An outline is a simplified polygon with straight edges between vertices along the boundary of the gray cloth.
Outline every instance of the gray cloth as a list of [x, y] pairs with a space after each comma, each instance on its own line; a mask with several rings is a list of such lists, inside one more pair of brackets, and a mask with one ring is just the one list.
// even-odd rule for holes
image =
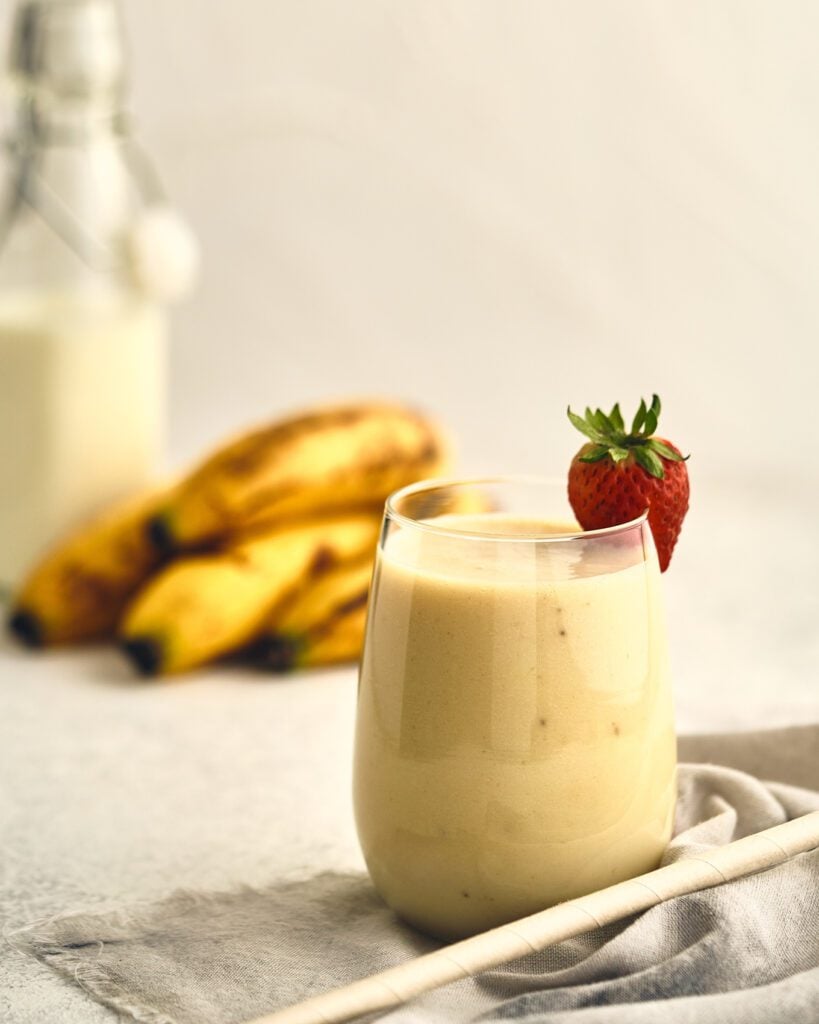
[[[819, 1021], [819, 850], [753, 876], [674, 900], [632, 918], [427, 995], [386, 1016], [392, 1023], [516, 1019], [562, 1024], [647, 1024], [809, 1022]], [[429, 951], [437, 945], [396, 920], [362, 875], [323, 874], [262, 889], [202, 894], [180, 892], [157, 904], [102, 914], [76, 915], [46, 922], [19, 935], [16, 943], [104, 1002], [135, 1020], [155, 1024], [227, 1024], [244, 1021]], [[819, 807], [819, 725], [758, 733], [683, 738], [677, 828], [666, 861], [764, 829]]]

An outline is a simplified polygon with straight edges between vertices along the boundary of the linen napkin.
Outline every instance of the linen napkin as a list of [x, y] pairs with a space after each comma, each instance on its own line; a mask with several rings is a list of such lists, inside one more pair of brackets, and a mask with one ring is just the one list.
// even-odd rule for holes
[[[553, 1024], [687, 1024], [767, 1024], [772, 1020], [794, 1024], [819, 1020], [819, 850], [750, 877], [673, 900], [636, 916], [431, 993], [385, 1015], [390, 1024], [437, 1024], [441, 1021], [516, 1019]], [[402, 924], [381, 902], [365, 875], [324, 874], [256, 889], [211, 893], [178, 892], [152, 905], [110, 913], [65, 916], [19, 935], [18, 945], [128, 1018], [152, 1024], [236, 1024], [435, 949], [438, 944]], [[819, 808], [819, 725], [752, 733], [681, 738], [677, 827], [665, 862], [750, 834]]]

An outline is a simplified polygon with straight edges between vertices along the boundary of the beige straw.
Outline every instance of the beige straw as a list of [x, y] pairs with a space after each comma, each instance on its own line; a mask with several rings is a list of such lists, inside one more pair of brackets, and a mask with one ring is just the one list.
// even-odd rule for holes
[[777, 865], [798, 854], [819, 847], [819, 810], [696, 856], [688, 856], [672, 864], [469, 938], [356, 982], [254, 1020], [248, 1024], [335, 1024], [377, 1011], [392, 1009], [423, 993], [489, 969], [685, 894], [718, 885]]

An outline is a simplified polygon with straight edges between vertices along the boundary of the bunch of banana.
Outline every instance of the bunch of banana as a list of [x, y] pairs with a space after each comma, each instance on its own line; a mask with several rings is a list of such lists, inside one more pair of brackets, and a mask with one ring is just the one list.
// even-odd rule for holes
[[[308, 412], [246, 435], [220, 449], [174, 487], [114, 509], [55, 548], [25, 582], [10, 612], [9, 627], [20, 638], [31, 645], [55, 645], [116, 638], [135, 667], [144, 674], [177, 673], [236, 651], [263, 652], [265, 664], [278, 668], [323, 664], [357, 657], [362, 641], [367, 589], [384, 500], [393, 489], [442, 471], [448, 454], [441, 433], [431, 422], [404, 406], [381, 403], [358, 403]], [[284, 650], [285, 637], [295, 653], [273, 655]]]
[[216, 553], [187, 558], [171, 565], [147, 586], [127, 612], [119, 630], [124, 649], [138, 669], [145, 674], [176, 673], [246, 646], [259, 634], [265, 622], [284, 603], [299, 596], [335, 564], [371, 557], [378, 539], [380, 519], [370, 511], [341, 517], [280, 527]]

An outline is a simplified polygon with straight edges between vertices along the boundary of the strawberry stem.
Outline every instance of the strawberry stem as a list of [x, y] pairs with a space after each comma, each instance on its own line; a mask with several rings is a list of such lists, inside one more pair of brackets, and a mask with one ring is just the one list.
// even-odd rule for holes
[[631, 430], [627, 432], [619, 404], [616, 402], [608, 416], [600, 409], [586, 408], [583, 416], [577, 415], [568, 407], [567, 415], [573, 425], [593, 443], [579, 458], [581, 462], [592, 463], [610, 457], [616, 465], [631, 456], [650, 476], [663, 479], [665, 473], [663, 461], [685, 461], [688, 457], [680, 454], [664, 441], [653, 436], [657, 428], [661, 407], [660, 396], [653, 394], [650, 406], [642, 399], [632, 422]]

